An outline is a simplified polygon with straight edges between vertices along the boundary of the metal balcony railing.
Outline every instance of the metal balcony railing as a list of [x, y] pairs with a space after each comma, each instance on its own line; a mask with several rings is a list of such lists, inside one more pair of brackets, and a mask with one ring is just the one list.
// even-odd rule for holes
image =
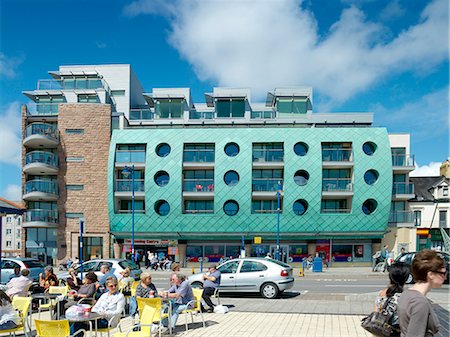
[[58, 139], [58, 133], [55, 125], [43, 123], [34, 123], [27, 126], [24, 133], [24, 138], [34, 135], [43, 135], [51, 137]]
[[[132, 212], [132, 210], [130, 209], [122, 209], [118, 210], [118, 213], [125, 214], [131, 214]], [[144, 214], [146, 210], [136, 209], [133, 211], [136, 213]]]
[[[132, 179], [117, 179], [115, 182], [115, 191], [118, 192], [132, 192]], [[134, 179], [134, 191], [137, 192], [143, 192], [145, 191], [144, 186], [144, 179]]]
[[391, 223], [414, 223], [414, 213], [410, 211], [404, 210], [406, 211], [397, 210], [399, 211], [392, 211], [390, 212], [389, 221]]
[[57, 181], [53, 180], [45, 179], [35, 179], [33, 180], [27, 181], [25, 184], [24, 193], [27, 194], [33, 192], [39, 192], [57, 195], [58, 193], [58, 185]]
[[130, 109], [130, 116], [129, 114], [130, 120], [150, 120], [154, 119], [154, 113], [149, 109]]
[[198, 179], [192, 180], [188, 179], [190, 180], [185, 180], [183, 183], [183, 191], [186, 192], [213, 192], [214, 190], [214, 180], [212, 179]]
[[393, 193], [394, 195], [403, 194], [414, 194], [414, 185], [411, 183], [394, 183], [393, 186]]
[[253, 162], [283, 162], [284, 154], [284, 150], [280, 149], [274, 149], [260, 150], [254, 149], [253, 152]]
[[189, 118], [192, 119], [214, 119], [215, 117], [215, 113], [212, 111], [200, 112], [202, 111], [190, 111], [189, 114]]
[[39, 163], [46, 164], [51, 166], [58, 167], [58, 156], [53, 153], [44, 151], [32, 151], [34, 152], [27, 153], [25, 157], [25, 165], [33, 163]]
[[327, 161], [338, 162], [348, 162], [352, 161], [352, 150], [350, 149], [345, 149], [327, 148], [323, 148], [322, 151], [322, 159], [325, 163]]
[[414, 155], [410, 155], [406, 154], [404, 155], [392, 155], [392, 164], [393, 166], [402, 167], [414, 167], [415, 165]]
[[[278, 210], [276, 209], [252, 209], [252, 213], [255, 214], [273, 214], [278, 212]], [[280, 209], [280, 213], [282, 213], [282, 209]]]
[[328, 208], [324, 209], [325, 208], [321, 209], [321, 213], [325, 213], [329, 214], [334, 213], [340, 214], [349, 213], [351, 212], [351, 209], [334, 209]]
[[195, 210], [185, 209], [184, 212], [184, 214], [213, 214], [214, 212], [214, 210], [201, 210], [199, 209]]
[[51, 223], [57, 224], [58, 222], [58, 212], [57, 210], [37, 209], [31, 209], [26, 211], [25, 216], [25, 222], [32, 222], [37, 221]]
[[54, 116], [58, 115], [59, 104], [63, 103], [65, 102], [60, 102], [62, 103], [31, 103], [27, 104], [27, 114], [33, 116]]
[[351, 179], [340, 178], [334, 179], [329, 178], [325, 178], [323, 179], [322, 180], [322, 191], [331, 192], [352, 192], [353, 190], [353, 184]]
[[204, 149], [206, 150], [184, 150], [183, 157], [183, 161], [186, 162], [214, 162], [215, 155], [214, 150], [208, 150]]
[[251, 114], [251, 119], [275, 119], [277, 116], [276, 111], [252, 111]]
[[252, 182], [252, 191], [257, 192], [275, 192], [278, 190], [279, 182], [281, 185], [281, 189], [283, 185], [283, 180], [279, 179], [253, 179]]
[[116, 163], [145, 163], [145, 151], [141, 150], [116, 150]]

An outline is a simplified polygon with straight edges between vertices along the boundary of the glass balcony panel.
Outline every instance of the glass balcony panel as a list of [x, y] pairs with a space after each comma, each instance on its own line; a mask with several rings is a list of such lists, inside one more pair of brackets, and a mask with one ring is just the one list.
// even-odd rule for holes
[[393, 194], [414, 194], [414, 185], [411, 183], [394, 183], [393, 186]]
[[196, 179], [194, 180], [184, 180], [183, 185], [183, 191], [186, 192], [213, 192], [214, 190], [214, 180], [212, 179]]
[[263, 179], [253, 179], [252, 182], [252, 191], [259, 192], [268, 192], [277, 191], [279, 183], [283, 184], [282, 180], [275, 179], [271, 180]]
[[343, 162], [347, 162], [352, 161], [351, 156], [352, 158], [352, 150], [350, 149], [334, 149], [336, 148], [330, 149], [326, 148], [322, 149], [322, 160], [324, 161]]
[[[132, 185], [133, 187], [132, 179], [117, 179], [115, 182], [115, 191], [118, 192], [132, 192]], [[137, 192], [144, 192], [144, 179], [134, 179], [134, 191]]]
[[389, 222], [392, 223], [413, 223], [414, 221], [414, 216], [413, 212], [405, 210], [403, 211], [391, 211], [390, 214]]
[[332, 209], [326, 208], [328, 209], [321, 209], [321, 213], [328, 213], [326, 214], [333, 213], [342, 214], [346, 213], [350, 213], [352, 211], [349, 209]]
[[64, 87], [63, 81], [61, 80], [54, 80], [47, 79], [43, 80], [39, 80], [38, 82], [38, 86], [37, 90], [62, 90]]
[[149, 109], [131, 109], [130, 112], [130, 120], [150, 120], [154, 118], [152, 111]]
[[100, 79], [73, 78], [67, 78], [63, 80], [38, 80], [38, 90], [63, 90], [84, 89], [97, 89], [105, 87], [104, 82]]
[[40, 192], [58, 195], [58, 185], [57, 181], [45, 179], [34, 179], [36, 180], [27, 181], [25, 184], [24, 193], [27, 194], [33, 192]]
[[27, 111], [28, 115], [57, 115], [58, 113], [58, 109], [59, 103], [36, 103], [32, 104], [27, 104]]
[[127, 163], [136, 163], [136, 162], [140, 163], [144, 163], [145, 161], [145, 151], [137, 151], [139, 150], [134, 151], [120, 150], [116, 150], [116, 162]]
[[186, 162], [214, 162], [214, 150], [184, 150], [183, 157], [183, 161]]
[[406, 167], [411, 166], [415, 166], [414, 156], [412, 155], [392, 155], [392, 165], [395, 166]]
[[41, 221], [43, 222], [54, 223], [58, 223], [58, 212], [57, 210], [37, 209], [30, 209], [32, 210], [28, 210], [25, 214], [25, 222]]
[[190, 111], [189, 116], [190, 119], [213, 119], [214, 117], [214, 112], [210, 111], [211, 112], [204, 112], [194, 111]]
[[253, 150], [253, 162], [283, 162], [284, 155], [284, 151], [283, 150], [273, 149], [272, 150], [268, 149], [269, 150]]
[[58, 165], [58, 157], [54, 153], [42, 151], [34, 151], [27, 154], [26, 153], [25, 161], [25, 165], [33, 163], [41, 163], [57, 167]]
[[272, 111], [252, 111], [251, 114], [251, 119], [272, 119], [276, 118], [276, 112]]
[[352, 192], [353, 190], [353, 185], [351, 179], [333, 179], [325, 178], [323, 179], [322, 180], [322, 191], [335, 192], [333, 191], [340, 192], [338, 191], [348, 192]]
[[57, 138], [56, 126], [54, 125], [42, 123], [35, 123], [28, 125], [25, 131], [25, 138], [34, 135], [44, 135], [49, 136], [55, 138]]

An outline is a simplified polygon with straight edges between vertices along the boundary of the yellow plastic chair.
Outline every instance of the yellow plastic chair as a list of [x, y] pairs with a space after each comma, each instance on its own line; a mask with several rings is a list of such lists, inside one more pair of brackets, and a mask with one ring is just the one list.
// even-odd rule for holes
[[[151, 329], [153, 320], [157, 310], [153, 307], [145, 305], [142, 312], [140, 319], [140, 323], [133, 326], [126, 332], [114, 333], [114, 337], [152, 337]], [[132, 330], [137, 327], [141, 327], [141, 331], [134, 331]], [[150, 324], [141, 324], [144, 322], [150, 322]]]
[[[49, 289], [48, 293], [51, 294], [61, 294], [65, 296], [67, 296], [69, 290], [69, 286], [50, 286]], [[40, 316], [42, 309], [50, 310], [56, 306], [57, 302], [56, 300], [50, 300], [48, 303], [40, 304], [38, 310], [38, 318], [40, 318]]]
[[156, 311], [154, 315], [153, 322], [159, 325], [159, 335], [161, 335], [162, 331], [162, 320], [169, 317], [168, 313], [164, 313], [163, 311], [161, 298], [142, 298], [138, 297], [137, 299], [138, 309], [140, 314], [140, 318], [142, 321], [142, 313], [146, 305], [155, 308]]
[[103, 336], [103, 333], [107, 333], [108, 337], [110, 337], [110, 331], [117, 327], [121, 333], [121, 331], [122, 331], [120, 323], [120, 320], [119, 323], [116, 327], [112, 327], [111, 324], [112, 320], [113, 322], [114, 316], [113, 319], [112, 317], [108, 323], [108, 327], [104, 328], [99, 328], [98, 327], [97, 332], [100, 332], [100, 335]]
[[211, 295], [211, 298], [213, 298], [217, 299], [218, 304], [220, 305], [220, 301], [219, 288], [216, 288], [213, 295]]
[[[4, 330], [0, 330], [0, 333], [7, 333], [16, 335], [16, 332], [23, 332], [27, 337], [30, 330], [31, 325], [29, 319], [31, 317], [30, 314], [31, 298], [27, 297], [23, 297], [15, 296], [13, 299], [12, 304], [13, 308], [20, 312], [19, 313], [21, 318], [21, 324], [16, 327], [16, 328]], [[28, 325], [28, 331], [27, 333], [26, 324]]]
[[187, 317], [189, 313], [193, 324], [194, 322], [193, 314], [197, 314], [199, 313], [202, 320], [203, 325], [204, 329], [206, 326], [201, 308], [201, 303], [203, 290], [201, 289], [192, 289], [194, 297], [194, 300], [189, 302], [188, 305], [190, 304], [194, 304], [194, 307], [191, 309], [186, 309], [181, 312], [181, 314], [185, 314], [186, 319], [185, 322], [186, 331], [188, 331], [188, 319]]
[[131, 286], [130, 290], [131, 292], [131, 296], [135, 296], [136, 294], [136, 289], [140, 282], [141, 281], [134, 281]]
[[82, 332], [85, 333], [87, 332], [83, 329], [78, 330], [74, 335], [70, 335], [70, 328], [68, 320], [41, 320], [35, 319], [35, 322], [37, 334], [38, 337], [64, 337], [75, 336]]

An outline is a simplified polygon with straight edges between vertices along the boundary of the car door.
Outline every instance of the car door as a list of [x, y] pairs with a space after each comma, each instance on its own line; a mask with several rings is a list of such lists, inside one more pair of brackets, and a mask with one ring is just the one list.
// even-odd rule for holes
[[14, 273], [14, 269], [15, 267], [19, 267], [20, 269], [20, 265], [12, 261], [8, 260], [2, 260], [1, 271], [1, 283], [4, 284], [5, 284], [9, 282], [9, 277]]
[[235, 289], [235, 280], [237, 271], [240, 264], [240, 260], [232, 260], [221, 265], [218, 269], [221, 273], [221, 277], [220, 290], [227, 291], [234, 291]]
[[264, 281], [266, 277], [268, 267], [262, 263], [258, 261], [244, 260], [236, 276], [236, 290], [245, 292], [246, 291], [252, 292], [260, 290], [260, 287]]

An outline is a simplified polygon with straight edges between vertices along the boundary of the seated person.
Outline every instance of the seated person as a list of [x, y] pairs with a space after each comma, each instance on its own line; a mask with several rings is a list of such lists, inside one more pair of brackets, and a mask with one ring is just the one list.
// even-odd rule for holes
[[[186, 276], [178, 273], [174, 273], [171, 277], [171, 282], [172, 286], [167, 292], [163, 292], [162, 297], [167, 298], [174, 299], [176, 302], [171, 302], [172, 308], [172, 318], [171, 316], [172, 329], [174, 329], [179, 315], [183, 310], [190, 309], [194, 306], [193, 302], [194, 298], [191, 286], [187, 280]], [[166, 328], [168, 325], [168, 320], [169, 319], [165, 318], [162, 323]]]
[[102, 274], [97, 284], [97, 288], [100, 293], [101, 294], [107, 291], [105, 284], [106, 280], [110, 277], [113, 277], [116, 281], [117, 282], [117, 279], [115, 275], [114, 274], [114, 270], [112, 270], [108, 264], [105, 263], [101, 265], [100, 270]]
[[84, 282], [80, 287], [78, 291], [73, 294], [73, 300], [64, 300], [59, 302], [60, 308], [60, 314], [64, 314], [65, 312], [70, 306], [75, 305], [83, 298], [93, 298], [96, 292], [96, 288], [95, 284], [97, 281], [97, 276], [92, 270], [85, 275]]
[[20, 277], [21, 275], [20, 270], [21, 272], [21, 267], [17, 265], [17, 266], [14, 267], [14, 273], [9, 276], [9, 280], [14, 279], [12, 278]]
[[145, 272], [141, 274], [140, 278], [141, 282], [139, 284], [136, 289], [136, 297], [146, 298], [157, 297], [158, 297], [158, 295], [157, 290], [155, 286], [152, 282], [152, 278], [150, 274], [150, 273]]
[[12, 278], [7, 284], [7, 288], [6, 293], [11, 299], [15, 296], [21, 296], [25, 297], [28, 296], [28, 290], [31, 284], [32, 284], [32, 280], [29, 278], [30, 270], [28, 269], [24, 269], [21, 271], [21, 275], [20, 277]]
[[0, 290], [0, 331], [3, 330], [13, 329], [17, 327], [17, 326], [21, 324], [21, 320], [19, 314], [13, 307], [11, 303], [11, 299], [8, 296], [4, 291]]
[[121, 272], [120, 273], [121, 277], [119, 281], [119, 291], [120, 291], [126, 296], [130, 296], [131, 294], [131, 287], [134, 281], [134, 278], [130, 276], [131, 274], [131, 270], [127, 267]]
[[40, 292], [48, 291], [48, 290], [50, 286], [57, 286], [58, 284], [58, 279], [56, 275], [55, 275], [52, 267], [51, 266], [47, 266], [44, 271], [45, 276], [41, 273], [39, 276]]
[[203, 290], [202, 297], [203, 299], [209, 307], [207, 310], [209, 312], [214, 312], [214, 304], [211, 300], [211, 294], [212, 296], [220, 285], [221, 277], [221, 272], [216, 269], [216, 265], [214, 264], [208, 268], [208, 273], [203, 275]]
[[69, 276], [66, 281], [70, 288], [71, 289], [78, 291], [80, 288], [82, 283], [76, 272], [74, 268], [70, 268], [68, 272], [69, 272]]
[[[92, 308], [91, 312], [96, 312], [102, 315], [104, 317], [97, 321], [97, 328], [107, 328], [109, 325], [109, 321], [111, 321], [111, 327], [116, 327], [118, 324], [125, 305], [125, 298], [123, 294], [118, 291], [118, 283], [116, 277], [110, 277], [105, 281], [105, 285], [109, 291], [103, 294]], [[83, 322], [76, 322], [71, 325], [70, 333], [72, 335], [77, 331], [81, 329], [86, 329], [88, 325]]]

